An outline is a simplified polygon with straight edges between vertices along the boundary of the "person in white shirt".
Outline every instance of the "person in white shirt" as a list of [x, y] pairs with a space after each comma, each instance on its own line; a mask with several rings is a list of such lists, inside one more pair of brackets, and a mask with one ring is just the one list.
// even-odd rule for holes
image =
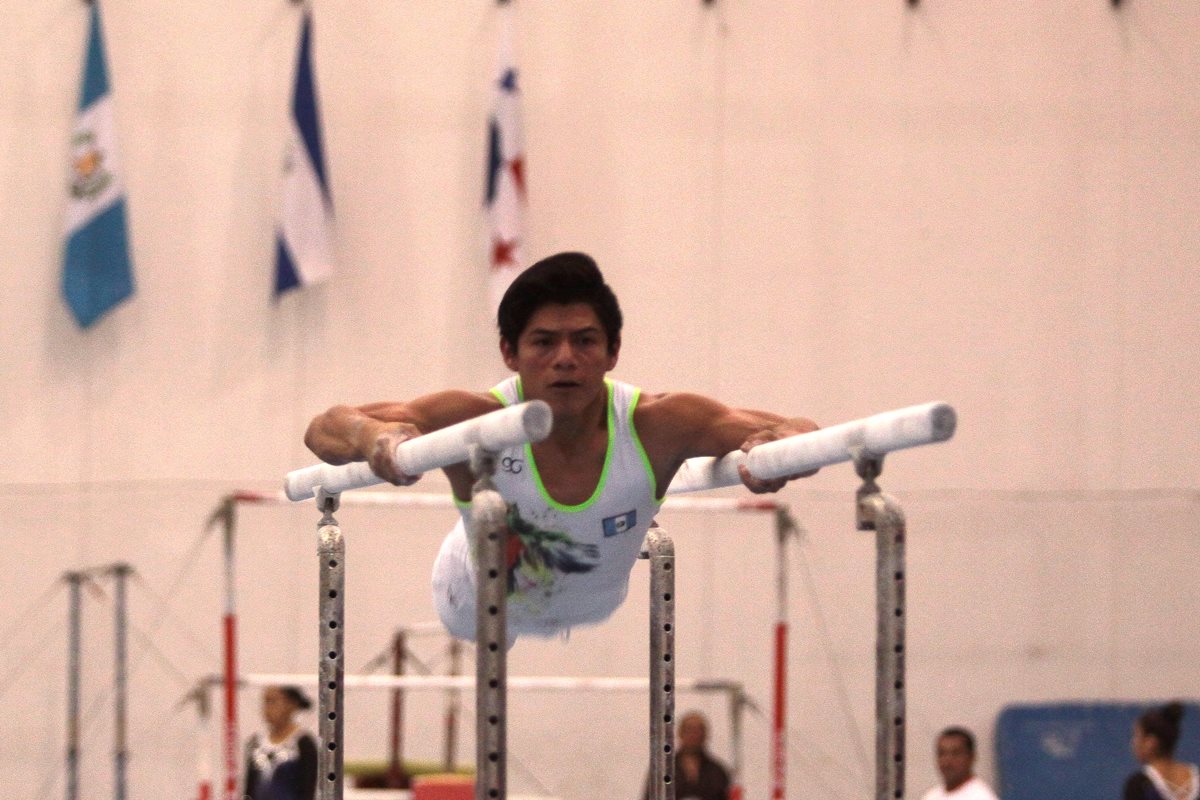
[[974, 775], [975, 741], [973, 734], [963, 727], [954, 726], [943, 730], [936, 739], [935, 752], [938, 770], [942, 777], [942, 784], [932, 788], [923, 795], [923, 800], [998, 800], [997, 796], [986, 783]]

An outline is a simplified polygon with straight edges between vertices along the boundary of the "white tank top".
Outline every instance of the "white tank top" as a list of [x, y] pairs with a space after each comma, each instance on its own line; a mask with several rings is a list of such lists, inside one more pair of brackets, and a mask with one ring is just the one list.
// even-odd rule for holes
[[[545, 490], [530, 445], [510, 448], [499, 453], [494, 483], [509, 505], [509, 525], [513, 535], [508, 551], [509, 575], [508, 615], [512, 632], [551, 632], [607, 619], [621, 604], [627, 593], [629, 576], [639, 554], [645, 534], [660, 506], [651, 466], [631, 420], [641, 389], [616, 381], [606, 380], [608, 447], [601, 476], [593, 495], [579, 505], [567, 506], [554, 501]], [[512, 377], [493, 387], [492, 392], [505, 406], [523, 401], [519, 377]], [[469, 505], [458, 505], [465, 522], [469, 522]]]

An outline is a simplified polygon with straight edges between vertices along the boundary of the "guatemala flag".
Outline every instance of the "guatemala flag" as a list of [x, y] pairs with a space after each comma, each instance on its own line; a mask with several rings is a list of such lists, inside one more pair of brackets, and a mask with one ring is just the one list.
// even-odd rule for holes
[[70, 175], [62, 290], [68, 306], [81, 326], [88, 327], [113, 307], [131, 295], [134, 288], [128, 241], [124, 187], [115, 139], [115, 129], [97, 1], [91, 4], [87, 50], [79, 108], [72, 133], [69, 160]]
[[306, 6], [303, 17], [284, 167], [281, 208], [276, 234], [276, 257], [275, 296], [292, 288], [317, 283], [329, 277], [333, 269], [333, 214], [323, 154], [317, 96], [312, 60], [312, 31], [311, 12]]
[[518, 73], [513, 53], [511, 4], [505, 3], [499, 7], [499, 46], [492, 112], [489, 119], [488, 142], [488, 156], [485, 205], [487, 210], [490, 235], [490, 293], [493, 310], [497, 307], [507, 287], [524, 266], [522, 234], [522, 206], [525, 201], [524, 151], [519, 101]]

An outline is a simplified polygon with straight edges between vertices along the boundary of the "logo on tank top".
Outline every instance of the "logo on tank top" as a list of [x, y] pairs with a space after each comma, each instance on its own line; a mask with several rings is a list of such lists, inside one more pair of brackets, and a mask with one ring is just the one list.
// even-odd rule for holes
[[602, 522], [603, 533], [606, 538], [615, 536], [625, 532], [635, 527], [637, 518], [635, 509], [624, 513], [603, 519]]
[[568, 574], [586, 574], [598, 566], [600, 559], [599, 549], [595, 544], [577, 542], [565, 532], [545, 529], [521, 516], [517, 505], [513, 504], [509, 509], [507, 520], [510, 533], [506, 550], [506, 563], [508, 575], [508, 596], [515, 605], [537, 614], [544, 609], [551, 599], [562, 587], [556, 585], [558, 577]]
[[500, 459], [500, 466], [503, 472], [513, 474], [520, 474], [523, 469], [523, 459], [506, 456]]

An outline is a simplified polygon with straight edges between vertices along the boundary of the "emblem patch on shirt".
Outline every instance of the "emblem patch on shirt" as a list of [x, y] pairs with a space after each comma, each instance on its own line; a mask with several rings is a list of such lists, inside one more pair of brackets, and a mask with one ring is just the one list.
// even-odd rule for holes
[[602, 523], [603, 533], [606, 538], [618, 535], [636, 526], [637, 517], [635, 509], [624, 513], [603, 519]]
[[509, 507], [507, 520], [510, 534], [507, 541], [506, 562], [508, 573], [508, 596], [515, 604], [534, 611], [540, 611], [557, 590], [555, 586], [558, 577], [567, 574], [584, 574], [592, 571], [599, 564], [599, 551], [596, 545], [576, 542], [565, 532], [544, 529], [520, 515], [518, 507], [514, 504]]

